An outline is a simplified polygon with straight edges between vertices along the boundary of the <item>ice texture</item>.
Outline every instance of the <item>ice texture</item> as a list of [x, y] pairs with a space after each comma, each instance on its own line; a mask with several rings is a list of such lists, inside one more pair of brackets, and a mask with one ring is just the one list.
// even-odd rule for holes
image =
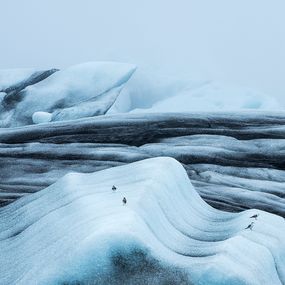
[[89, 62], [70, 67], [56, 72], [46, 78], [35, 84], [28, 86], [19, 92], [8, 94], [3, 100], [0, 120], [2, 119], [1, 125], [5, 127], [12, 127], [33, 124], [32, 118], [34, 113], [39, 112], [53, 113], [51, 121], [66, 120], [105, 114], [115, 101], [124, 85], [129, 79], [135, 70], [135, 66], [130, 64], [110, 62]]
[[239, 211], [250, 208], [257, 208], [285, 217], [285, 169], [284, 165], [285, 125], [285, 114], [244, 112], [246, 113], [209, 113], [135, 114], [113, 115], [96, 117], [70, 121], [52, 123], [0, 130], [0, 204], [7, 204], [24, 195], [35, 192], [48, 186], [70, 171], [85, 172], [92, 172], [152, 157], [163, 156], [173, 157], [182, 163], [199, 194], [209, 203], [216, 208], [229, 211]]
[[[84, 284], [146, 284], [212, 284], [246, 284], [250, 285], [269, 284], [280, 285], [285, 283], [285, 266], [284, 262], [285, 246], [285, 222], [283, 218], [261, 211], [253, 209], [239, 213], [227, 213], [212, 208], [203, 201], [193, 187], [182, 165], [172, 158], [165, 157], [150, 159], [89, 174], [72, 173], [68, 174], [46, 189], [30, 195], [0, 209], [0, 280], [2, 285], [23, 284], [71, 284], [76, 282]], [[251, 222], [255, 222], [252, 229], [246, 229]], [[121, 203], [124, 196], [127, 200], [126, 204]], [[116, 185], [117, 191], [112, 190], [112, 185]], [[258, 215], [257, 220], [251, 217]]]
[[89, 62], [64, 69], [0, 71], [0, 284], [77, 285], [105, 284], [116, 285], [170, 284], [205, 285], [218, 284], [285, 285], [285, 165], [285, 115], [275, 111], [281, 108], [275, 100], [250, 89], [221, 85], [208, 80], [176, 79], [157, 76], [139, 71], [134, 74], [136, 67], [130, 64], [109, 62]]

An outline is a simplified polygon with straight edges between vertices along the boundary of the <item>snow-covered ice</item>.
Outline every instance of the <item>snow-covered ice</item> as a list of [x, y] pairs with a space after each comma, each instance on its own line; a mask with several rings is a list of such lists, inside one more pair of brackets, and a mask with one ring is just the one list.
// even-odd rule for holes
[[277, 110], [281, 108], [277, 101], [273, 98], [249, 89], [245, 88], [224, 86], [213, 83], [211, 84], [205, 84], [205, 86], [192, 90], [184, 90], [173, 96], [155, 103], [151, 108], [141, 111], [158, 112], [170, 112], [205, 111], [223, 111], [246, 110]]
[[[212, 208], [203, 201], [194, 189], [182, 165], [172, 158], [154, 158], [89, 174], [70, 173], [46, 189], [18, 200], [14, 203], [0, 209], [0, 284], [66, 284], [70, 282], [94, 282], [94, 284], [146, 284], [139, 282], [144, 280], [148, 284], [216, 284], [221, 285], [236, 284], [261, 285], [268, 284], [280, 285], [285, 283], [285, 223], [283, 218], [261, 211], [252, 209], [238, 214], [222, 212]], [[253, 220], [255, 225], [252, 230], [244, 230]], [[127, 197], [127, 204], [123, 205], [122, 198]], [[259, 214], [257, 220], [250, 218], [255, 214]], [[112, 185], [116, 185], [117, 190], [112, 192]]]
[[139, 66], [133, 77], [130, 80], [108, 113], [137, 112], [181, 112], [204, 111], [257, 110], [270, 110], [274, 111], [283, 109], [282, 104], [275, 98], [252, 88], [244, 86], [237, 86], [225, 82], [212, 80], [209, 78], [198, 78], [193, 74], [186, 74], [178, 77], [173, 75], [168, 75], [161, 70], [157, 71], [153, 69]]
[[[89, 116], [101, 115], [106, 113], [116, 100], [122, 88], [132, 75], [136, 68], [134, 65], [122, 63], [110, 62], [89, 62], [70, 67], [54, 73], [45, 79], [9, 96], [7, 100], [3, 103], [1, 115], [3, 121], [1, 125], [6, 125], [6, 127], [26, 125], [33, 123], [32, 117], [35, 112], [46, 112], [53, 113], [51, 121], [74, 119]], [[8, 116], [10, 120], [5, 120]]]
[[36, 112], [32, 115], [32, 119], [34, 124], [45, 123], [50, 122], [52, 118], [52, 114], [47, 112]]
[[0, 71], [0, 92], [10, 90], [10, 94], [1, 93], [1, 99], [0, 127], [12, 127], [26, 125], [35, 123], [32, 118], [35, 112], [47, 112], [53, 114], [49, 121], [70, 120], [107, 114], [149, 112], [147, 113], [170, 112], [214, 111], [265, 110], [282, 110], [282, 106], [273, 98], [249, 88], [228, 85], [224, 83], [207, 80], [192, 79], [191, 77], [178, 78], [157, 74], [150, 70], [137, 68], [133, 64], [112, 62], [89, 62], [69, 67], [59, 71], [55, 69], [44, 71], [37, 71], [33, 69], [21, 70], [8, 70]]
[[[277, 101], [254, 90], [226, 85], [207, 80], [195, 80], [191, 78], [176, 79], [142, 72], [132, 64], [108, 62], [91, 62], [69, 67], [60, 71], [54, 69], [39, 71], [33, 69], [0, 71], [0, 285], [37, 284], [95, 284], [126, 285], [130, 284], [245, 285], [285, 285], [284, 163], [285, 116], [276, 112], [280, 107]], [[273, 109], [275, 113], [265, 112]]]
[[[218, 82], [207, 80], [191, 80], [191, 78], [182, 80], [173, 78], [161, 77], [154, 75], [152, 79], [141, 73], [137, 74], [133, 77], [128, 85], [120, 95], [114, 106], [109, 113], [120, 112], [178, 112], [207, 111], [226, 111], [249, 110], [282, 110], [280, 103], [274, 98], [252, 89], [244, 87], [230, 85], [222, 82]], [[142, 78], [137, 77], [141, 74]]]

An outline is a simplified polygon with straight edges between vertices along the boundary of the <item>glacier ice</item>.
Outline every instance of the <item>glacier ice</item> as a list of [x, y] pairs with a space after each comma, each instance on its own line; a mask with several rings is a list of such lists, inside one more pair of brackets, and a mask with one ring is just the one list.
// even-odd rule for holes
[[69, 171], [92, 172], [152, 157], [163, 156], [170, 156], [175, 158], [183, 164], [200, 195], [214, 207], [229, 211], [239, 211], [249, 208], [257, 208], [285, 217], [284, 155], [285, 119], [284, 114], [270, 113], [246, 113], [159, 114], [130, 114], [102, 116], [77, 120], [5, 129], [0, 129], [0, 204], [3, 205], [11, 202], [20, 197], [47, 187]]
[[[135, 66], [130, 64], [111, 62], [89, 62], [74, 66], [55, 72], [43, 80], [35, 84], [28, 86], [23, 90], [9, 96], [7, 100], [3, 99], [1, 115], [2, 123], [5, 127], [9, 127], [27, 125], [33, 123], [32, 117], [35, 112], [44, 112], [53, 113], [51, 121], [75, 119], [81, 117], [105, 114], [115, 101], [125, 83], [129, 80], [135, 70]], [[8, 115], [9, 113], [9, 118], [5, 120]]]
[[209, 80], [192, 80], [188, 78], [177, 78], [156, 74], [149, 70], [139, 69], [124, 90], [123, 88], [136, 69], [134, 65], [125, 63], [107, 62], [90, 62], [70, 67], [59, 71], [55, 69], [43, 71], [37, 71], [32, 69], [22, 70], [6, 70], [0, 71], [0, 91], [8, 93], [1, 100], [0, 127], [10, 127], [33, 124], [32, 115], [37, 112], [45, 112], [52, 113], [51, 121], [68, 120], [99, 115], [132, 112], [146, 112], [150, 113], [165, 112], [220, 111], [245, 110], [281, 110], [282, 108], [276, 100], [251, 89], [232, 86]]
[[[285, 118], [283, 113], [263, 111], [270, 109], [276, 111], [279, 107], [276, 101], [249, 89], [224, 86], [208, 81], [166, 78], [138, 71], [132, 76], [136, 68], [131, 64], [104, 62], [90, 62], [60, 70], [16, 70], [0, 71], [0, 284], [185, 284], [189, 285], [230, 284], [284, 284], [285, 197], [284, 160]], [[212, 114], [204, 111], [227, 111]], [[247, 112], [239, 110], [263, 110]], [[118, 190], [111, 190], [114, 184]]]
[[[0, 210], [0, 283], [4, 285], [21, 284], [71, 284], [76, 281], [85, 284], [146, 284], [198, 284], [228, 284], [247, 284], [251, 285], [266, 284], [284, 284], [285, 280], [285, 238], [285, 223], [283, 218], [254, 209], [235, 214], [223, 212], [210, 207], [202, 200], [194, 189], [183, 167], [174, 159], [165, 157], [150, 159], [89, 174], [70, 173], [45, 189], [18, 200]], [[259, 214], [252, 230], [245, 230], [254, 214]], [[127, 197], [127, 204], [123, 206], [122, 201], [123, 196]], [[116, 185], [117, 191], [112, 191], [112, 185]]]
[[32, 120], [34, 124], [45, 123], [50, 122], [52, 118], [52, 114], [47, 112], [35, 112], [32, 116]]
[[[186, 89], [189, 91], [198, 89], [208, 84], [208, 80], [202, 80], [187, 78], [178, 78], [154, 72], [153, 70], [139, 67], [128, 83], [128, 84], [120, 94], [118, 98], [108, 113], [117, 113], [128, 112], [140, 109], [147, 111], [151, 109], [155, 104], [177, 95]], [[167, 110], [172, 112], [172, 109]]]
[[166, 75], [162, 71], [156, 72], [152, 68], [139, 67], [127, 86], [121, 93], [109, 112], [110, 113], [141, 112], [182, 112], [205, 111], [254, 110], [282, 110], [283, 108], [276, 98], [247, 87], [237, 86], [222, 82], [206, 79], [199, 79], [193, 75], [186, 75], [178, 77]]
[[185, 88], [181, 90], [177, 90], [172, 96], [163, 99], [156, 102], [149, 108], [143, 108], [139, 106], [135, 109], [131, 110], [133, 112], [179, 112], [202, 111], [223, 111], [246, 110], [282, 110], [282, 108], [276, 99], [251, 89], [225, 85], [214, 82], [208, 82], [203, 85], [195, 88]]

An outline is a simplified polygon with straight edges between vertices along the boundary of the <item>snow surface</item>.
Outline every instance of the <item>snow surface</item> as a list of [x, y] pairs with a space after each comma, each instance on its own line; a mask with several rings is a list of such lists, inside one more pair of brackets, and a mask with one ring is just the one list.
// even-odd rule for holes
[[[283, 218], [261, 211], [253, 209], [236, 214], [223, 212], [212, 208], [203, 201], [193, 187], [182, 165], [172, 158], [154, 158], [89, 174], [70, 173], [45, 189], [18, 200], [0, 210], [0, 283], [4, 285], [39, 284], [64, 284], [77, 281], [95, 284], [140, 284], [138, 278], [150, 284], [188, 284], [211, 285], [246, 284], [250, 285], [269, 284], [285, 284], [285, 223]], [[259, 214], [252, 230], [244, 230], [253, 221], [250, 217], [254, 214]], [[123, 205], [122, 198], [127, 197], [127, 204]], [[112, 191], [112, 185], [117, 187], [117, 191]]]

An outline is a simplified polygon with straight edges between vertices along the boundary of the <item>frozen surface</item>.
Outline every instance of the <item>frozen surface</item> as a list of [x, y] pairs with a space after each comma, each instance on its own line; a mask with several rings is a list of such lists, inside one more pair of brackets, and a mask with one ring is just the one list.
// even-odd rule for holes
[[35, 112], [32, 117], [33, 123], [36, 124], [42, 123], [46, 123], [50, 122], [52, 118], [52, 114], [47, 112]]
[[[237, 214], [223, 212], [213, 209], [202, 200], [194, 189], [184, 169], [176, 160], [169, 158], [155, 158], [90, 174], [69, 174], [44, 190], [23, 198], [0, 210], [0, 284], [66, 284], [74, 281], [96, 284], [143, 284], [147, 281], [151, 284], [249, 284], [285, 284], [285, 266], [284, 262], [285, 246], [285, 223], [283, 218], [254, 209]], [[252, 230], [245, 228], [254, 221]], [[122, 198], [127, 197], [127, 204], [123, 205]], [[111, 190], [113, 184], [117, 187], [116, 191]], [[259, 215], [256, 220], [250, 216]]]
[[153, 70], [139, 67], [138, 68], [135, 73], [126, 86], [114, 104], [114, 106], [110, 109], [109, 113], [124, 112], [128, 112], [132, 110], [139, 109], [143, 109], [147, 110], [157, 103], [179, 94], [185, 90], [195, 90], [199, 88], [208, 84], [208, 80], [204, 80], [192, 79], [191, 77], [183, 78], [179, 78], [171, 76], [167, 76], [159, 73], [154, 72]]
[[199, 79], [187, 74], [179, 77], [163, 75], [161, 71], [156, 72], [153, 70], [143, 67], [139, 67], [127, 86], [123, 90], [113, 106], [108, 113], [125, 112], [178, 112], [201, 111], [258, 110], [270, 110], [275, 111], [283, 109], [282, 105], [275, 98], [252, 89], [240, 86], [231, 85], [224, 82], [214, 81], [207, 79]]
[[33, 123], [32, 117], [35, 112], [47, 112], [52, 113], [52, 117], [51, 121], [66, 120], [105, 114], [115, 101], [124, 85], [129, 79], [135, 70], [135, 66], [129, 64], [110, 62], [90, 62], [88, 63], [80, 64], [54, 73], [47, 78], [29, 86], [17, 93], [9, 94], [4, 100], [2, 104], [1, 116], [2, 120], [1, 125], [5, 127], [28, 125]]
[[243, 88], [221, 86], [211, 83], [213, 84], [208, 84], [200, 88], [193, 90], [185, 90], [171, 97], [154, 104], [148, 111], [155, 112], [170, 112], [168, 111], [176, 112], [199, 111], [218, 111], [241, 110], [254, 110], [258, 109], [267, 110], [277, 110], [281, 107], [275, 99], [263, 94], [259, 94], [255, 91]]
[[251, 89], [243, 87], [231, 86], [224, 83], [207, 80], [198, 80], [186, 75], [182, 78], [166, 76], [144, 68], [136, 70], [134, 65], [125, 63], [107, 62], [90, 62], [73, 66], [59, 71], [55, 69], [44, 71], [36, 71], [31, 69], [23, 70], [6, 70], [0, 71], [0, 91], [8, 93], [0, 96], [1, 104], [0, 127], [12, 127], [38, 123], [32, 120], [33, 114], [39, 112], [47, 112], [52, 114], [51, 121], [69, 120], [100, 115], [132, 112], [133, 113], [143, 112], [154, 113], [160, 112], [225, 111], [256, 110], [282, 110], [281, 105], [273, 98]]
[[219, 209], [230, 211], [239, 211], [250, 208], [257, 208], [285, 217], [285, 169], [284, 165], [285, 125], [285, 119], [284, 114], [256, 112], [247, 112], [243, 113], [215, 113], [129, 114], [96, 117], [70, 121], [52, 123], [0, 130], [0, 205], [7, 204], [24, 195], [35, 192], [48, 186], [70, 171], [85, 172], [92, 172], [152, 157], [163, 156], [173, 157], [182, 163], [197, 190], [202, 197], [213, 206]]
[[[285, 285], [285, 224], [285, 165], [285, 117], [283, 113], [264, 111], [280, 109], [278, 103], [265, 95], [252, 90], [225, 85], [206, 80], [179, 79], [163, 77], [139, 70], [132, 76], [136, 68], [131, 64], [104, 62], [89, 62], [59, 71], [55, 69], [42, 71], [26, 70], [0, 71], [0, 207], [0, 284], [115, 284], [168, 284], [207, 285], [214, 284]], [[123, 205], [123, 197], [127, 197], [127, 204]], [[112, 192], [113, 184], [118, 188]]]

